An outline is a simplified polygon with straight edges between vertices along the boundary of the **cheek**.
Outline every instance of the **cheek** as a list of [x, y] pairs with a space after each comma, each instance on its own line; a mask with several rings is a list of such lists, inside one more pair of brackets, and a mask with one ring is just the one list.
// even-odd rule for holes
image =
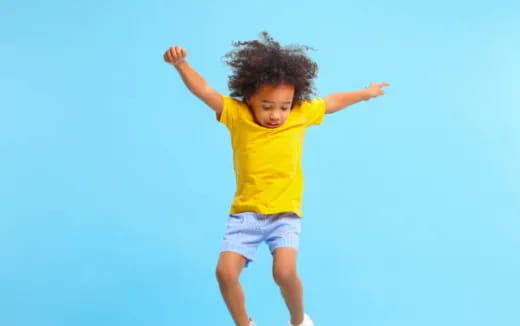
[[256, 120], [261, 121], [263, 121], [269, 118], [268, 114], [266, 114], [266, 112], [262, 110], [257, 110], [254, 112]]
[[264, 120], [268, 120], [270, 119], [270, 115], [268, 111], [261, 111], [259, 114], [260, 119]]

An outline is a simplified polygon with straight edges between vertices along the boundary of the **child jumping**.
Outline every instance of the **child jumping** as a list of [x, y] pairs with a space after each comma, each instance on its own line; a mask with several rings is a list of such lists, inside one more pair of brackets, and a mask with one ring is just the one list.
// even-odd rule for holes
[[236, 185], [236, 190], [229, 214], [216, 269], [216, 275], [221, 293], [232, 318], [237, 326], [254, 326], [254, 322], [246, 312], [244, 295], [238, 279], [242, 269], [255, 259], [256, 248], [265, 240], [273, 257], [273, 277], [280, 290], [290, 314], [289, 326], [313, 326], [313, 322], [304, 311], [302, 284], [296, 271], [296, 262], [302, 216], [301, 197], [303, 190], [303, 178], [301, 166], [302, 145], [306, 127], [320, 124], [325, 114], [336, 112], [350, 105], [382, 95], [386, 83], [372, 83], [364, 89], [350, 92], [333, 93], [322, 98], [310, 98], [314, 93], [314, 79], [317, 75], [318, 66], [306, 54], [307, 46], [292, 46], [282, 47], [264, 31], [259, 40], [234, 42], [235, 49], [225, 55], [226, 63], [233, 69], [228, 84], [231, 91], [229, 96], [220, 94], [208, 85], [205, 81], [186, 61], [186, 50], [178, 46], [169, 47], [164, 54], [164, 60], [175, 67], [188, 89], [216, 112], [216, 119], [225, 125], [230, 132]]

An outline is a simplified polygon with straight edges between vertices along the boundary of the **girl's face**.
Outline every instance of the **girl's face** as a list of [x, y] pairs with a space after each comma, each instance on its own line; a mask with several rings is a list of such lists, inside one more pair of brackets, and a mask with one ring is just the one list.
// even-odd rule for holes
[[257, 124], [267, 128], [276, 128], [282, 125], [289, 115], [292, 105], [294, 93], [294, 86], [286, 84], [280, 84], [275, 86], [266, 84], [262, 86], [252, 95], [246, 101], [252, 111]]

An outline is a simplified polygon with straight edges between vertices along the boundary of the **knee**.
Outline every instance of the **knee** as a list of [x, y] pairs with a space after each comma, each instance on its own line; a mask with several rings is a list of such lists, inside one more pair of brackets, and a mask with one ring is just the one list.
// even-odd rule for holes
[[297, 272], [293, 269], [283, 269], [279, 268], [273, 270], [273, 278], [277, 285], [281, 286], [288, 285], [298, 280]]
[[239, 281], [238, 280], [239, 275], [234, 271], [230, 268], [226, 268], [225, 266], [218, 266], [216, 270], [216, 276], [218, 283], [222, 286], [230, 285], [234, 284]]

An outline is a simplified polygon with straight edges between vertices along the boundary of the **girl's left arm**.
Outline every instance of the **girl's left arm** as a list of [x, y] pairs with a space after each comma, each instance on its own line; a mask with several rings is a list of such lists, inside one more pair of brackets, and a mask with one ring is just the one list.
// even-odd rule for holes
[[381, 83], [377, 83], [371, 82], [369, 86], [364, 89], [355, 91], [334, 93], [326, 96], [324, 98], [326, 108], [325, 109], [325, 113], [333, 113], [353, 104], [363, 101], [366, 101], [384, 94], [383, 87], [389, 86], [389, 84], [385, 82]]

